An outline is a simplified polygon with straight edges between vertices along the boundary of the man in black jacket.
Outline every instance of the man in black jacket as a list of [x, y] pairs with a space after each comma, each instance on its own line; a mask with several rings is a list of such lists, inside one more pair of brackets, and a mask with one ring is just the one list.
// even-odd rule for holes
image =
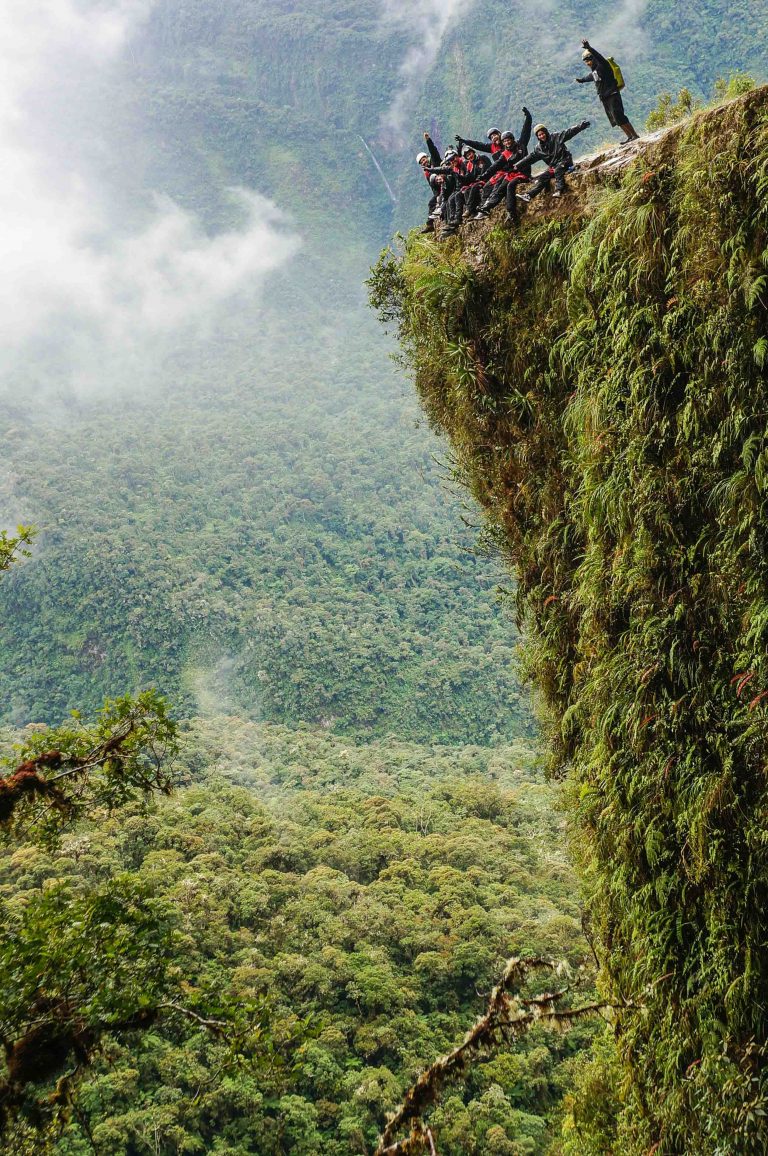
[[482, 153], [491, 153], [494, 159], [502, 151], [501, 132], [498, 128], [489, 128], [487, 136], [487, 142], [476, 141], [465, 138], [458, 135], [455, 137], [460, 153], [466, 145]]
[[628, 119], [623, 106], [623, 102], [616, 77], [610, 64], [600, 53], [590, 46], [587, 39], [582, 39], [583, 50], [582, 58], [590, 71], [589, 75], [575, 78], [578, 83], [595, 83], [597, 94], [602, 103], [611, 126], [621, 128], [626, 134], [625, 144], [638, 138], [637, 133]]
[[502, 199], [506, 199], [509, 220], [514, 223], [517, 219], [517, 210], [515, 190], [519, 182], [530, 178], [530, 163], [526, 166], [523, 162], [526, 157], [531, 133], [532, 116], [528, 109], [524, 108], [524, 121], [520, 139], [516, 140], [512, 132], [507, 130], [502, 136], [502, 150], [485, 174], [486, 187], [482, 205], [475, 219], [484, 219]]
[[527, 194], [517, 193], [518, 198], [524, 201], [530, 201], [544, 190], [554, 177], [555, 189], [553, 196], [561, 196], [566, 189], [565, 174], [573, 165], [573, 158], [566, 146], [567, 142], [576, 135], [590, 126], [590, 122], [586, 120], [566, 130], [553, 134], [542, 124], [536, 124], [534, 131], [538, 143], [537, 147], [519, 162], [517, 168], [530, 172], [530, 168], [536, 161], [541, 160], [547, 165], [547, 171], [536, 176], [534, 183]]
[[473, 149], [466, 144], [463, 153], [469, 179], [463, 186], [461, 191], [467, 219], [472, 218], [478, 211], [486, 186], [485, 175], [490, 167], [491, 162], [486, 155], [476, 156]]
[[442, 179], [443, 217], [447, 227], [442, 235], [449, 235], [456, 232], [461, 223], [464, 209], [463, 186], [472, 183], [472, 170], [468, 170], [468, 162], [450, 147], [446, 152], [442, 165], [438, 167], [428, 166], [425, 170], [430, 177]]
[[421, 152], [417, 155], [417, 162], [421, 167], [432, 194], [428, 206], [428, 218], [423, 233], [433, 232], [435, 227], [434, 222], [439, 216], [438, 206], [442, 199], [443, 183], [441, 178], [431, 175], [430, 166], [440, 166], [441, 160], [439, 152], [428, 132], [424, 132], [424, 137], [429, 153]]

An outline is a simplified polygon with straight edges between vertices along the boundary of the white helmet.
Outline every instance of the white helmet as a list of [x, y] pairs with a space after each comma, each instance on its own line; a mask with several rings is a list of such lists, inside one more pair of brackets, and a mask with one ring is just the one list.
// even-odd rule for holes
[[501, 131], [497, 128], [490, 128], [487, 133], [487, 138], [489, 139], [495, 134], [501, 135]]
[[421, 163], [424, 160], [429, 160], [429, 155], [425, 152], [421, 152], [416, 156], [417, 163]]
[[454, 158], [458, 155], [455, 149], [449, 148], [445, 151], [444, 160], [448, 161]]

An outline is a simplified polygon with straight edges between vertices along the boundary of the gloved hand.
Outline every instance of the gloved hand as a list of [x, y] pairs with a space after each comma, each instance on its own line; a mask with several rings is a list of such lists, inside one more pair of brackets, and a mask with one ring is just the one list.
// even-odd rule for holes
[[583, 48], [589, 48], [590, 46], [587, 38], [583, 38], [582, 37], [581, 42]]
[[530, 110], [525, 106], [522, 106], [522, 111], [525, 116], [531, 116]]
[[459, 146], [463, 146], [464, 140], [460, 135], [456, 135], [454, 139]]
[[585, 129], [589, 128], [591, 126], [591, 122], [589, 120], [585, 120], [582, 124], [582, 128]]

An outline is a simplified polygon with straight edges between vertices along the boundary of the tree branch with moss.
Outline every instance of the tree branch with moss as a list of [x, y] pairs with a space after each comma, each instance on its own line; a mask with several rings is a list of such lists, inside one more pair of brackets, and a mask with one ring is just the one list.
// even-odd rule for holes
[[[547, 970], [559, 973], [563, 967], [547, 959], [514, 957], [508, 961], [501, 979], [492, 991], [485, 1014], [478, 1020], [460, 1045], [428, 1067], [407, 1092], [401, 1105], [390, 1118], [382, 1134], [374, 1156], [413, 1156], [428, 1150], [434, 1143], [431, 1131], [424, 1123], [423, 1117], [428, 1108], [437, 1101], [445, 1084], [463, 1075], [472, 1062], [518, 1040], [537, 1024], [545, 1023], [563, 1030], [576, 1020], [608, 1010], [608, 1005], [593, 1003], [575, 1008], [560, 1008], [571, 989], [569, 985], [553, 992], [529, 996], [521, 995], [520, 990], [533, 972]], [[411, 1131], [407, 1138], [397, 1142], [396, 1135], [407, 1128]]]

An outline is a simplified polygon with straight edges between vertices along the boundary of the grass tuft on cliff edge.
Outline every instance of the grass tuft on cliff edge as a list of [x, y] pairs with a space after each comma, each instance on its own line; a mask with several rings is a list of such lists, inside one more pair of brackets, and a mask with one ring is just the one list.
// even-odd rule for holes
[[[649, 145], [620, 177], [592, 173], [574, 187], [568, 213], [528, 215], [517, 232], [494, 225], [477, 240], [434, 241], [411, 234], [400, 253], [385, 251], [371, 277], [371, 299], [386, 324], [394, 324], [429, 421], [449, 439], [461, 477], [481, 504], [516, 576], [519, 616], [527, 631], [527, 664], [546, 704], [554, 774], [562, 777], [604, 995], [621, 1007], [609, 1031], [616, 1045], [610, 1059], [597, 1057], [582, 1079], [567, 1126], [564, 1152], [745, 1153], [768, 1151], [768, 430], [768, 88], [694, 117]], [[593, 1100], [597, 1086], [610, 1088], [601, 1113]], [[600, 1080], [600, 1065], [618, 1063], [611, 1080]]]

